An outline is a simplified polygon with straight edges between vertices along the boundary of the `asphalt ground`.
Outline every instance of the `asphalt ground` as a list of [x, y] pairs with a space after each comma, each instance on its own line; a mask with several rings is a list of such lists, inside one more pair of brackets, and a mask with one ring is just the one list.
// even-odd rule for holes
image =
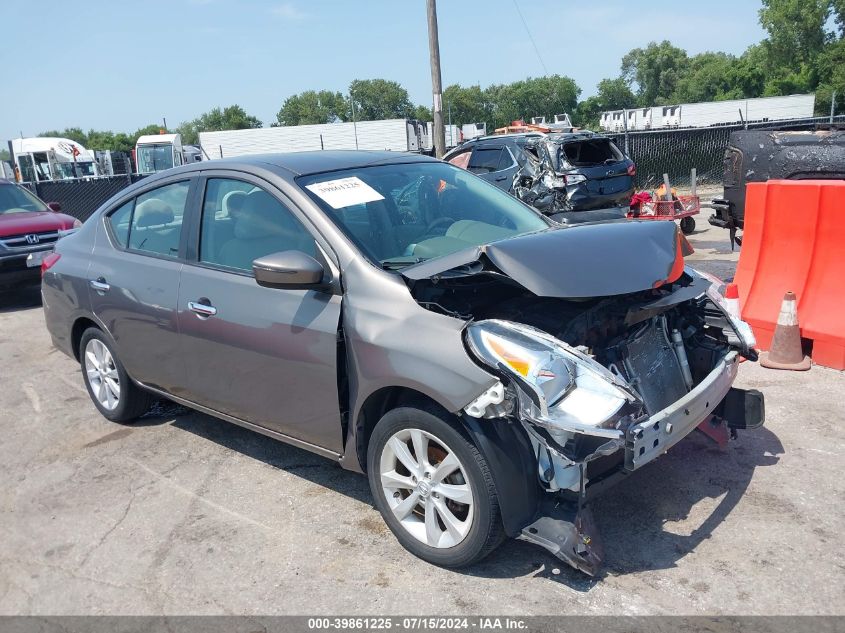
[[[102, 419], [88, 399], [77, 363], [50, 347], [37, 289], [0, 297], [0, 614], [501, 614], [516, 615], [547, 614], [842, 614], [845, 610], [845, 502], [845, 374], [820, 367], [804, 373], [769, 371], [749, 362], [741, 364], [738, 386], [761, 389], [766, 395], [767, 421], [763, 428], [743, 433], [724, 450], [696, 433], [598, 499], [593, 510], [607, 550], [603, 576], [591, 580], [535, 546], [510, 540], [479, 565], [460, 571], [443, 570], [414, 558], [398, 545], [373, 507], [366, 479], [312, 454], [187, 409], [163, 403], [138, 423], [122, 427]], [[709, 228], [701, 215], [690, 264], [729, 278], [736, 263], [724, 230]]]

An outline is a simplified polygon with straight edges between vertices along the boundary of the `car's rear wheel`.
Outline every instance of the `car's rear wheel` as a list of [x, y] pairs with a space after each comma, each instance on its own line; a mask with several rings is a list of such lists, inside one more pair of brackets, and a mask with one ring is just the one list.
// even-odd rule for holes
[[89, 395], [100, 413], [109, 420], [117, 422], [128, 422], [144, 414], [152, 405], [152, 396], [133, 383], [114, 351], [112, 346], [101, 330], [91, 327], [84, 332], [80, 341], [79, 354], [83, 377]]
[[500, 544], [504, 537], [497, 496], [488, 464], [477, 448], [460, 433], [446, 414], [407, 406], [389, 411], [379, 422], [373, 431], [368, 450], [368, 477], [376, 504], [388, 526], [403, 546], [413, 554], [431, 563], [448, 567], [466, 566], [481, 560]]

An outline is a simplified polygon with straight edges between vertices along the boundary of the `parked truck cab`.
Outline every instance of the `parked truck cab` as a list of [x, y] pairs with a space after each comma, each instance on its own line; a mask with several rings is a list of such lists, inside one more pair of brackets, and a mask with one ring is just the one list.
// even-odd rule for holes
[[183, 164], [183, 150], [180, 134], [159, 134], [157, 135], [144, 135], [139, 137], [136, 143], [135, 155], [138, 174], [151, 174], [166, 170]]
[[12, 149], [14, 153], [14, 162], [22, 181], [35, 182], [97, 176], [101, 174], [93, 153], [78, 143], [67, 138], [53, 137], [33, 137], [12, 139]]

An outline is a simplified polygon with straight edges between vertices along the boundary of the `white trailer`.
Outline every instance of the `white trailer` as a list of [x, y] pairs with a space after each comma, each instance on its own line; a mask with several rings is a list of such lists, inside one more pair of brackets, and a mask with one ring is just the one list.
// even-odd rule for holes
[[[767, 97], [660, 106], [632, 110], [628, 110], [628, 131], [639, 130], [684, 127], [705, 127], [717, 125], [726, 125], [748, 121], [752, 122], [807, 118], [814, 117], [815, 94], [802, 94], [777, 97]], [[619, 132], [624, 130], [622, 123], [622, 111], [605, 111], [600, 116], [600, 129], [611, 132]]]
[[419, 152], [425, 150], [424, 131], [420, 122], [404, 119], [349, 122], [293, 126], [288, 126], [212, 132], [200, 132], [199, 137], [203, 155], [209, 159], [229, 158], [252, 154], [320, 150], [350, 149]]
[[38, 181], [57, 180], [86, 177], [101, 175], [93, 153], [78, 143], [69, 139], [58, 137], [30, 137], [11, 140], [15, 166], [23, 181]]
[[486, 121], [481, 123], [475, 123], [465, 124], [461, 126], [461, 130], [464, 140], [467, 140], [481, 136], [485, 136], [487, 134]]
[[184, 157], [180, 134], [141, 135], [136, 142], [135, 153], [136, 171], [140, 174], [148, 174], [155, 173], [184, 164]]
[[769, 97], [745, 100], [745, 121], [759, 121], [801, 118], [809, 118], [814, 116], [815, 104], [815, 94], [801, 94], [779, 97]]

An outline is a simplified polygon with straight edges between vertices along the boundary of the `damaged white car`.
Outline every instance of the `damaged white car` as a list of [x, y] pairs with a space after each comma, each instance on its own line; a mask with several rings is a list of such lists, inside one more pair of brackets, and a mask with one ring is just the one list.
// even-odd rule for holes
[[325, 152], [250, 157], [181, 167], [145, 179], [109, 200], [76, 234], [61, 241], [45, 266], [42, 288], [46, 321], [55, 345], [78, 360], [93, 404], [109, 419], [123, 423], [143, 414], [157, 395], [326, 456], [368, 476], [376, 506], [404, 548], [439, 566], [464, 566], [479, 561], [509, 536], [532, 541], [587, 574], [597, 574], [602, 558], [599, 534], [588, 507], [595, 491], [653, 461], [696, 428], [724, 436], [763, 424], [763, 395], [732, 388], [741, 356], [755, 360], [751, 330], [725, 310], [719, 282], [684, 266], [685, 241], [672, 222], [616, 222], [560, 227], [522, 202], [468, 172], [431, 158], [385, 152]]

